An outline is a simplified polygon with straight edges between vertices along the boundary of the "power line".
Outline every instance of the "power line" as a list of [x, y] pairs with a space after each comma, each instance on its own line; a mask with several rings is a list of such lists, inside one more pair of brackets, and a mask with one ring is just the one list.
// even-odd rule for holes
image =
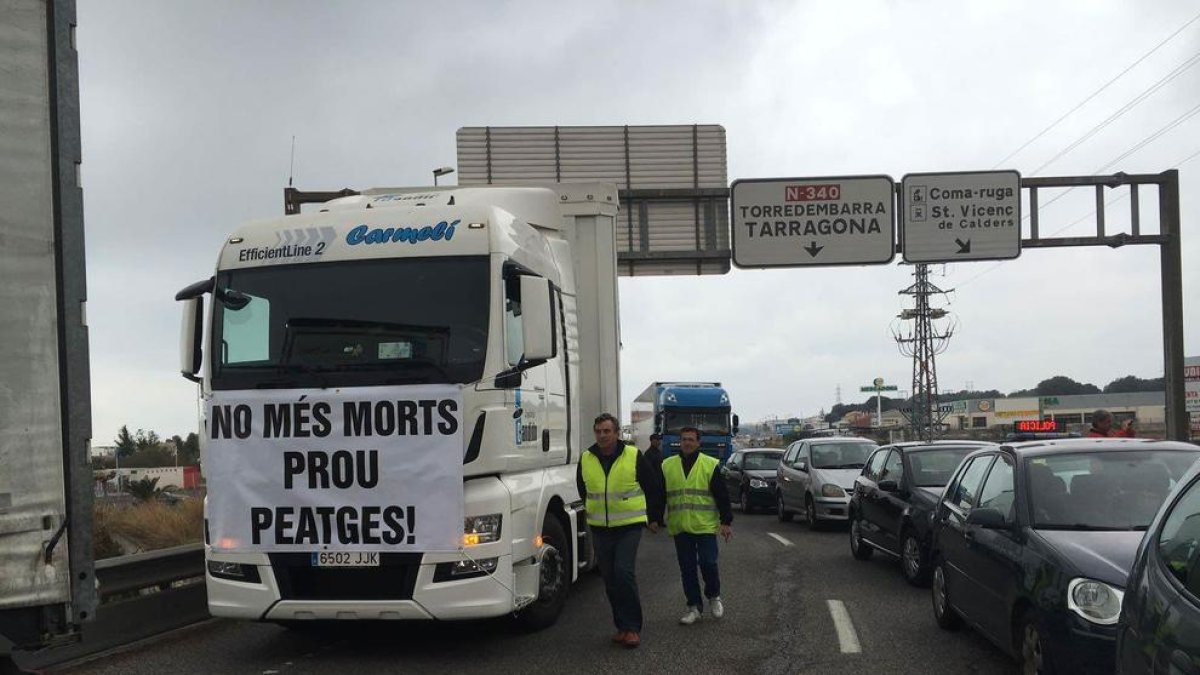
[[1200, 61], [1200, 52], [1197, 52], [1172, 71], [1135, 97], [1103, 121], [1093, 127], [1072, 143], [1056, 154], [1033, 171], [1035, 175], [1082, 144], [1155, 93], [1167, 84]]
[[1141, 141], [1113, 160], [1092, 172], [1099, 174], [1138, 151], [1158, 138], [1172, 130], [1198, 113], [1200, 113], [1200, 104], [1194, 107]]
[[1050, 124], [994, 165], [993, 169], [1005, 163], [1033, 143], [1096, 97], [1110, 86], [1161, 48], [1195, 22], [1200, 19], [1200, 14], [1197, 14], [1119, 73], [1071, 109]]

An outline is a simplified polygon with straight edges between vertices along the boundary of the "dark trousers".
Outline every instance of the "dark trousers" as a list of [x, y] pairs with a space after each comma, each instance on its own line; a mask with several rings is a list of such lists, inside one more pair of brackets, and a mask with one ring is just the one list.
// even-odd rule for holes
[[630, 631], [641, 632], [643, 619], [635, 571], [636, 556], [643, 528], [639, 525], [612, 528], [592, 527], [594, 546], [601, 574], [605, 583], [606, 593], [612, 610], [613, 622], [618, 631]]
[[704, 597], [711, 599], [720, 596], [720, 582], [718, 564], [718, 548], [716, 534], [693, 534], [682, 532], [674, 536], [674, 541], [684, 590], [688, 605], [703, 610], [703, 605], [697, 567], [704, 580]]

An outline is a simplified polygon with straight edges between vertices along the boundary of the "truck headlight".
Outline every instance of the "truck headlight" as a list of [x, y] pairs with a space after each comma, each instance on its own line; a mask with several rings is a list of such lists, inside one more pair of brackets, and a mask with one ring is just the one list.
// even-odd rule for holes
[[749, 482], [751, 488], [758, 489], [763, 489], [769, 487], [769, 485], [767, 481], [759, 479], [751, 479]]
[[820, 490], [823, 497], [834, 498], [841, 498], [847, 496], [843, 488], [833, 484], [825, 483]]
[[1068, 584], [1067, 604], [1069, 609], [1090, 622], [1101, 625], [1112, 625], [1117, 623], [1120, 613], [1124, 592], [1120, 589], [1103, 582], [1084, 578], [1074, 578]]
[[502, 519], [502, 514], [489, 514], [481, 516], [469, 516], [464, 519], [464, 534], [462, 540], [463, 546], [471, 546], [498, 541], [500, 536]]

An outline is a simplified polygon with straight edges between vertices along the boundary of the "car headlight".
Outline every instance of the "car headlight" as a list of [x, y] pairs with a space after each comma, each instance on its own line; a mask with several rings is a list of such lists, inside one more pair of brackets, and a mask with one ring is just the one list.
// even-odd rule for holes
[[751, 479], [749, 482], [751, 488], [760, 489], [769, 487], [769, 483], [767, 481], [759, 479]]
[[827, 483], [822, 486], [821, 493], [823, 497], [838, 498], [845, 497], [846, 493], [841, 487], [836, 485]]
[[1124, 592], [1120, 589], [1100, 581], [1083, 578], [1077, 578], [1070, 581], [1068, 586], [1067, 603], [1069, 609], [1090, 622], [1102, 625], [1111, 625], [1117, 623], [1120, 613]]
[[464, 533], [462, 541], [464, 546], [471, 546], [498, 541], [500, 536], [502, 518], [502, 514], [489, 514], [481, 516], [469, 516], [464, 519]]

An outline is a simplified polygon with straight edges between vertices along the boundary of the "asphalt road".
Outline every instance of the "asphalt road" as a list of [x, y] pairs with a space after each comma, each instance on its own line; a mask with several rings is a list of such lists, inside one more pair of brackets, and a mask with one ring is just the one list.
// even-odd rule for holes
[[[845, 528], [811, 533], [803, 522], [779, 523], [773, 514], [750, 515], [736, 514], [733, 540], [721, 548], [722, 593], [727, 610], [721, 621], [707, 616], [691, 627], [676, 623], [685, 608], [673, 547], [665, 533], [644, 536], [639, 554], [638, 575], [646, 621], [641, 648], [630, 650], [609, 643], [613, 630], [600, 576], [590, 573], [576, 587], [557, 625], [535, 634], [520, 634], [504, 621], [435, 624], [387, 623], [298, 631], [267, 624], [212, 620], [88, 662], [63, 666], [52, 672], [104, 675], [234, 673], [285, 675], [337, 672], [368, 673], [401, 672], [410, 673], [485, 672], [490, 674], [575, 672], [710, 673], [1016, 673], [1016, 664], [973, 631], [943, 632], [933, 620], [929, 591], [906, 585], [895, 562], [880, 555], [865, 563], [851, 558]], [[841, 615], [841, 631], [835, 621], [835, 613]]]

